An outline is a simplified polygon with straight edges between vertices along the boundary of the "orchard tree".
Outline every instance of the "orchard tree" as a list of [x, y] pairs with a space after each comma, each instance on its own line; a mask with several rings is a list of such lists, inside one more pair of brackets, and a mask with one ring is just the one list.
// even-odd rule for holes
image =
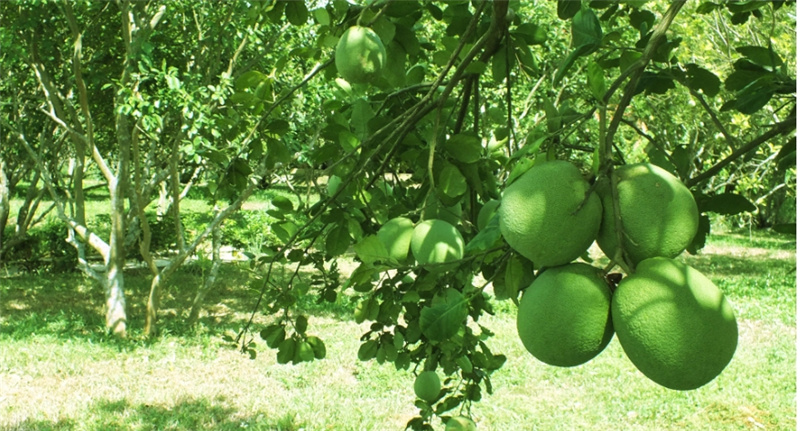
[[[481, 318], [493, 312], [492, 299], [517, 302], [523, 292], [562, 273], [600, 274], [603, 283], [585, 283], [587, 291], [626, 285], [683, 267], [670, 261], [643, 264], [647, 270], [637, 271], [640, 258], [625, 245], [607, 253], [611, 263], [603, 268], [562, 269], [590, 256], [567, 256], [522, 252], [509, 233], [507, 192], [547, 166], [569, 166], [532, 182], [562, 201], [570, 189], [555, 181], [563, 176], [578, 186], [577, 206], [539, 231], [571, 231], [568, 220], [601, 195], [611, 243], [624, 244], [634, 233], [623, 222], [627, 205], [621, 177], [643, 162], [669, 186], [685, 187], [696, 214], [682, 250], [699, 251], [711, 227], [711, 214], [754, 216], [760, 225], [794, 231], [796, 82], [793, 1], [686, 2], [608, 1], [330, 1], [198, 2], [13, 1], [0, 4], [4, 61], [2, 92], [14, 110], [3, 110], [4, 160], [32, 164], [66, 224], [83, 266], [106, 289], [110, 330], [125, 332], [123, 265], [134, 244], [153, 274], [145, 332], [154, 333], [160, 286], [209, 237], [218, 250], [220, 225], [258, 188], [279, 184], [294, 192], [298, 199], [276, 198], [271, 202], [269, 232], [278, 239], [250, 261], [260, 295], [253, 312], [272, 316], [264, 328], [248, 323], [237, 339], [242, 349], [255, 353], [256, 332], [284, 364], [324, 358], [325, 346], [296, 304], [309, 294], [321, 301], [354, 300], [356, 323], [370, 322], [357, 353], [358, 359], [388, 362], [422, 377], [418, 392], [419, 415], [407, 423], [411, 429], [430, 429], [435, 416], [468, 430], [470, 406], [492, 392], [491, 376], [507, 359], [489, 347], [492, 333]], [[204, 231], [187, 239], [181, 225], [180, 200], [198, 181], [209, 185], [215, 215]], [[111, 230], [103, 239], [88, 227], [83, 208], [85, 177], [94, 170], [110, 195]], [[176, 249], [167, 268], [156, 268], [149, 247], [152, 235], [144, 208], [156, 201], [174, 227]], [[103, 257], [104, 271], [93, 272], [83, 251], [87, 245]], [[358, 266], [345, 277], [340, 261], [353, 255]], [[725, 314], [726, 344], [736, 329]], [[549, 265], [563, 268], [542, 278]]]
[[[311, 294], [331, 303], [343, 294], [356, 301], [355, 322], [372, 322], [357, 353], [360, 360], [374, 360], [429, 376], [432, 370], [445, 376], [443, 383], [420, 389], [419, 416], [408, 423], [411, 429], [429, 429], [432, 418], [468, 414], [470, 405], [492, 391], [490, 375], [504, 364], [505, 356], [490, 349], [491, 330], [482, 324], [481, 316], [493, 313], [490, 298], [514, 301], [546, 267], [509, 246], [494, 212], [506, 186], [548, 160], [565, 160], [578, 167], [594, 188], [611, 187], [611, 205], [620, 206], [613, 174], [622, 165], [645, 161], [691, 188], [690, 199], [698, 217], [681, 249], [700, 250], [710, 229], [710, 213], [730, 215], [756, 210], [750, 192], [735, 185], [745, 176], [770, 168], [780, 190], [794, 188], [795, 83], [793, 25], [786, 2], [686, 3], [567, 1], [530, 3], [473, 1], [451, 2], [378, 1], [354, 4], [339, 0], [315, 6], [279, 1], [269, 13], [273, 21], [313, 30], [315, 45], [301, 52], [324, 67], [299, 93], [315, 102], [314, 122], [292, 126], [305, 129], [302, 160], [319, 173], [314, 178], [320, 198], [308, 207], [277, 203], [283, 212], [302, 212], [305, 222], [280, 218], [271, 226], [284, 243], [269, 247], [252, 264], [265, 269], [257, 309], [275, 317], [263, 328], [248, 326], [238, 337], [243, 349], [253, 349], [249, 331], [256, 329], [281, 363], [308, 361], [325, 357], [324, 341], [309, 333], [308, 318], [293, 307], [301, 297]], [[602, 272], [614, 281], [614, 265], [632, 275], [638, 261], [620, 250]], [[726, 329], [724, 349], [732, 356], [736, 330], [730, 312], [718, 317]], [[359, 265], [346, 280], [341, 281], [337, 258], [353, 252]], [[295, 268], [288, 280], [275, 282], [276, 271]], [[304, 265], [317, 269], [313, 276], [301, 275]], [[648, 266], [656, 272], [671, 266], [661, 263]], [[615, 229], [620, 244], [626, 238], [624, 229]], [[675, 384], [685, 389], [708, 381]], [[719, 174], [730, 176], [721, 188]], [[620, 219], [618, 207], [610, 217]]]

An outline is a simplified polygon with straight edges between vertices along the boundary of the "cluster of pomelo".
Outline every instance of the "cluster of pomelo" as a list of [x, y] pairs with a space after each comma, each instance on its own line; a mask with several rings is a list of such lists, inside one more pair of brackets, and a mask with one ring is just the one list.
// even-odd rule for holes
[[[501, 233], [508, 244], [521, 255], [531, 260], [540, 271], [519, 302], [517, 327], [522, 344], [539, 360], [556, 366], [575, 366], [589, 361], [604, 349], [615, 332], [627, 356], [644, 375], [662, 386], [682, 390], [698, 388], [715, 378], [729, 363], [737, 346], [738, 332], [733, 311], [721, 291], [699, 271], [674, 259], [692, 242], [698, 227], [698, 210], [692, 194], [678, 179], [659, 167], [644, 163], [621, 166], [614, 170], [609, 182], [601, 183], [593, 190], [578, 168], [566, 161], [552, 161], [534, 166], [506, 188], [498, 211]], [[622, 256], [632, 272], [614, 288], [602, 270], [585, 263], [574, 262], [595, 242], [610, 259], [619, 261]]]

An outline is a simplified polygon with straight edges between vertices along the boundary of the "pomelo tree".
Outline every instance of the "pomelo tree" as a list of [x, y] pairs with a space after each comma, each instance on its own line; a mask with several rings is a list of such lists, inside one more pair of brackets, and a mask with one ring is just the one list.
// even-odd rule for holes
[[[307, 295], [321, 301], [354, 300], [356, 322], [371, 322], [356, 356], [361, 360], [393, 363], [400, 370], [437, 373], [442, 378], [440, 396], [417, 400], [419, 415], [408, 422], [411, 429], [430, 429], [434, 417], [468, 416], [470, 406], [492, 392], [491, 374], [504, 365], [505, 355], [490, 348], [492, 332], [480, 318], [493, 312], [491, 298], [516, 301], [543, 269], [502, 236], [503, 194], [534, 169], [556, 160], [573, 165], [587, 186], [587, 197], [610, 186], [611, 218], [620, 219], [614, 173], [622, 165], [647, 162], [664, 170], [689, 189], [698, 209], [697, 229], [687, 250], [698, 251], [711, 228], [711, 214], [747, 216], [778, 230], [794, 230], [796, 84], [793, 1], [690, 2], [604, 1], [283, 1], [218, 3], [198, 0], [163, 4], [119, 1], [113, 3], [18, 1], [0, 3], [4, 25], [0, 30], [3, 99], [16, 108], [2, 111], [2, 171], [13, 163], [34, 165], [69, 230], [69, 239], [80, 253], [88, 246], [104, 257], [105, 272], [93, 274], [109, 294], [109, 308], [124, 318], [123, 260], [131, 249], [152, 264], [145, 206], [161, 198], [172, 211], [176, 250], [167, 269], [150, 266], [153, 277], [147, 320], [154, 329], [160, 284], [259, 187], [284, 187], [297, 196], [271, 201], [269, 230], [276, 240], [251, 258], [259, 298], [252, 311], [273, 317], [265, 328], [248, 323], [236, 340], [243, 350], [273, 347], [281, 364], [324, 359], [326, 348], [296, 304]], [[105, 239], [92, 234], [81, 217], [83, 180], [93, 170], [111, 196], [112, 229]], [[186, 189], [199, 182], [209, 185], [215, 216], [203, 232], [183, 237], [179, 203]], [[355, 26], [371, 30], [357, 43], [380, 72], [361, 80], [356, 55], [337, 58], [342, 35]], [[411, 247], [418, 226], [431, 227], [420, 251], [433, 251], [420, 260]], [[608, 256], [627, 271], [635, 271], [623, 254]], [[353, 257], [358, 265], [345, 273], [340, 258]], [[549, 219], [555, 231], [570, 218]], [[618, 243], [624, 243], [624, 229], [613, 228]], [[587, 203], [571, 196], [576, 212]], [[277, 284], [275, 273], [291, 274]]]

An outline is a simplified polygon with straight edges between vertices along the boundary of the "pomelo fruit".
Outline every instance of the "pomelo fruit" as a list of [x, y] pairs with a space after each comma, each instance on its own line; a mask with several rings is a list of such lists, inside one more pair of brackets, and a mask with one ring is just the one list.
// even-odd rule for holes
[[441, 383], [436, 371], [424, 371], [416, 377], [414, 384], [414, 391], [416, 396], [421, 399], [430, 402], [435, 401], [438, 397], [441, 390]]
[[377, 237], [383, 244], [389, 253], [389, 256], [399, 263], [405, 263], [408, 259], [409, 248], [414, 229], [414, 223], [409, 219], [405, 217], [397, 217], [387, 221], [377, 232]]
[[[652, 164], [641, 163], [618, 167], [612, 175], [617, 184], [623, 234], [624, 250], [633, 266], [645, 259], [658, 256], [672, 258], [680, 254], [693, 240], [698, 228], [699, 217], [697, 205], [691, 192], [675, 177], [665, 170]], [[603, 202], [603, 219], [597, 238], [598, 245], [608, 257], [614, 259], [618, 246], [611, 189], [608, 185], [597, 190]]]
[[477, 431], [477, 427], [474, 421], [469, 418], [462, 416], [454, 416], [447, 420], [445, 431]]
[[602, 210], [601, 201], [593, 191], [586, 200], [586, 196], [590, 186], [577, 167], [565, 161], [550, 161], [533, 167], [523, 174], [505, 189], [498, 212], [501, 232], [507, 243], [520, 254], [534, 262], [537, 267], [556, 266], [571, 262], [585, 252], [595, 239], [601, 222]]
[[462, 236], [458, 230], [451, 224], [445, 221], [437, 219], [430, 219], [419, 223], [414, 229], [410, 245], [413, 256], [421, 265], [434, 264], [439, 264], [461, 259], [464, 252], [464, 241]]
[[518, 308], [517, 327], [519, 337], [526, 349], [538, 359], [550, 365], [569, 367], [583, 364], [596, 356], [609, 344], [614, 332], [610, 311], [612, 293], [604, 278], [601, 270], [584, 263], [573, 263], [567, 265], [545, 269], [524, 292]]
[[611, 307], [613, 323], [620, 343], [629, 359], [646, 376], [655, 382], [670, 389], [681, 390], [695, 389], [709, 382], [722, 372], [732, 358], [737, 346], [738, 330], [734, 312], [724, 295], [712, 282], [696, 269], [675, 260], [661, 257], [643, 260], [636, 268], [636, 272], [621, 281], [614, 293]]
[[338, 72], [344, 79], [351, 83], [365, 84], [373, 80], [385, 65], [387, 57], [386, 49], [379, 36], [371, 28], [360, 26], [352, 26], [346, 30], [339, 40], [335, 52], [335, 64]]

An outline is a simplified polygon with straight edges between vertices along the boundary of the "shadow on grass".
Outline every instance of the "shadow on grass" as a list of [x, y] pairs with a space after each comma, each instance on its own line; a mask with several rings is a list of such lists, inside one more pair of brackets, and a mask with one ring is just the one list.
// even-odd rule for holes
[[178, 431], [211, 430], [236, 430], [245, 429], [279, 431], [298, 431], [304, 427], [294, 415], [288, 414], [281, 416], [265, 412], [247, 416], [238, 415], [236, 410], [225, 405], [224, 400], [191, 399], [182, 401], [172, 406], [141, 404], [132, 405], [125, 399], [113, 401], [103, 400], [86, 407], [85, 416], [77, 419], [62, 419], [57, 421], [27, 420], [17, 424], [0, 428], [0, 431], [64, 431], [76, 429], [87, 430], [174, 430]]
[[[35, 335], [49, 335], [64, 338], [110, 342], [123, 349], [158, 340], [143, 341], [138, 332], [144, 325], [145, 308], [150, 287], [151, 277], [147, 269], [130, 269], [125, 275], [129, 339], [119, 340], [106, 334], [104, 319], [104, 295], [97, 283], [80, 273], [39, 275], [25, 274], [0, 279], [0, 335], [20, 340]], [[163, 289], [158, 321], [160, 333], [164, 335], [178, 335], [190, 337], [195, 334], [218, 335], [231, 331], [238, 332], [248, 320], [260, 293], [250, 285], [261, 286], [258, 282], [252, 283], [250, 272], [240, 265], [231, 263], [222, 266], [216, 286], [207, 294], [197, 323], [193, 328], [186, 323], [198, 287], [202, 285], [204, 278], [202, 269], [196, 264], [187, 264], [172, 276]], [[322, 316], [342, 320], [352, 320], [354, 306], [343, 294], [333, 303], [318, 300], [318, 295], [311, 292], [296, 304], [295, 312], [311, 316]], [[256, 317], [263, 320], [263, 308], [257, 312]], [[261, 329], [256, 325], [252, 329], [256, 334]]]

